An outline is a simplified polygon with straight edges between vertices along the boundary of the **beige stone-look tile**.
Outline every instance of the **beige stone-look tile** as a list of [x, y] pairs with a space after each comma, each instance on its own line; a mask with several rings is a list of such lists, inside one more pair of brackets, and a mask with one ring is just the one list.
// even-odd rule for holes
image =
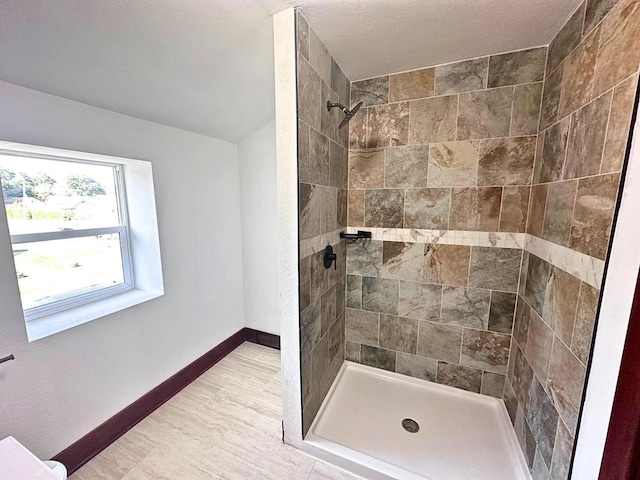
[[553, 267], [543, 311], [543, 318], [551, 327], [555, 333], [565, 344], [569, 345], [571, 341], [573, 331], [580, 288], [580, 280], [568, 273], [556, 267]]
[[613, 87], [637, 71], [640, 63], [640, 20], [640, 0], [621, 0], [610, 12], [601, 25], [601, 32], [600, 47], [597, 60], [597, 68], [593, 95], [597, 96]]
[[541, 184], [532, 186], [531, 199], [531, 205], [528, 218], [528, 222], [526, 232], [532, 235], [542, 238], [545, 216], [545, 211], [547, 199], [549, 184]]
[[543, 131], [552, 125], [558, 120], [558, 116], [564, 69], [564, 64], [562, 64], [550, 74], [547, 74], [543, 89], [543, 96], [540, 119], [540, 131]]
[[434, 382], [436, 378], [437, 366], [437, 360], [432, 359], [415, 355], [398, 352], [396, 358], [396, 373], [398, 373], [420, 379]]
[[309, 179], [310, 183], [321, 185], [330, 185], [330, 159], [329, 153], [330, 139], [314, 129], [310, 129], [309, 144]]
[[515, 86], [514, 99], [510, 133], [512, 136], [525, 135], [534, 135], [538, 133], [543, 87], [543, 82]]
[[543, 183], [561, 180], [563, 174], [564, 162], [566, 155], [567, 142], [570, 123], [570, 118], [568, 117], [556, 124], [545, 132], [544, 145], [541, 168], [540, 169], [539, 182]]
[[424, 98], [434, 96], [435, 68], [427, 68], [425, 69], [412, 71], [404, 73], [389, 76], [389, 102], [393, 102]]
[[616, 87], [613, 94], [613, 99], [606, 140], [601, 168], [601, 173], [609, 173], [616, 172], [621, 170], [626, 152], [627, 144], [630, 134], [630, 125], [635, 101], [635, 97], [638, 79], [637, 75], [634, 75]]
[[309, 176], [310, 150], [309, 126], [300, 120], [298, 122], [298, 149], [299, 181], [308, 183], [310, 180]]
[[345, 344], [345, 361], [351, 361], [356, 363], [360, 363], [361, 355], [361, 344], [348, 341]]
[[551, 399], [549, 397], [538, 379], [534, 378], [531, 384], [530, 393], [530, 401], [526, 412], [526, 419], [531, 428], [532, 434], [546, 465], [551, 465], [551, 461], [555, 439], [558, 419], [558, 414]]
[[381, 315], [380, 320], [380, 347], [387, 349], [410, 354], [415, 354], [417, 346], [418, 324], [418, 320], [409, 318], [390, 315]]
[[440, 318], [440, 313], [442, 293], [442, 287], [439, 285], [424, 283], [400, 281], [399, 290], [398, 312], [399, 316], [428, 321], [438, 322]]
[[385, 149], [373, 149], [371, 150], [353, 151], [349, 152], [348, 159], [348, 181], [349, 189], [380, 188], [384, 188], [385, 160]]
[[453, 363], [459, 363], [462, 337], [462, 328], [456, 326], [439, 324], [428, 322], [419, 322], [417, 354], [421, 356]]
[[618, 173], [580, 179], [579, 181], [571, 232], [570, 248], [595, 257], [604, 260], [608, 246], [611, 227], [617, 196], [620, 178]]
[[368, 108], [362, 106], [359, 112], [350, 120], [348, 128], [347, 126], [342, 129], [348, 129], [349, 141], [349, 148], [353, 150], [362, 149], [366, 148], [366, 138], [368, 119]]
[[478, 186], [526, 185], [531, 184], [535, 156], [536, 142], [536, 137], [514, 137], [484, 140], [480, 141], [478, 176]]
[[546, 377], [552, 348], [553, 338], [553, 332], [535, 312], [531, 312], [529, 327], [525, 351], [525, 355], [538, 379], [544, 384], [546, 383]]
[[354, 275], [367, 276], [379, 276], [382, 267], [383, 245], [383, 241], [364, 240], [360, 241], [351, 241], [347, 243], [347, 263], [346, 267], [347, 273]]
[[119, 440], [109, 446], [85, 465], [78, 470], [79, 476], [91, 480], [121, 480], [154, 449], [148, 450], [147, 445], [141, 444], [139, 447], [136, 443], [129, 441], [121, 441]]
[[610, 11], [620, 0], [588, 0], [585, 16], [585, 22], [583, 34], [588, 34]]
[[396, 351], [365, 345], [362, 345], [361, 350], [361, 364], [390, 371], [395, 371], [396, 365]]
[[299, 212], [300, 226], [300, 233], [301, 239], [308, 239], [320, 234], [320, 229], [321, 197], [319, 188], [315, 185], [303, 183], [299, 187], [299, 196], [300, 208]]
[[365, 200], [365, 190], [355, 190], [349, 189], [348, 194], [348, 225], [353, 227], [364, 226]]
[[394, 278], [407, 281], [422, 281], [423, 271], [424, 243], [415, 243], [393, 242], [385, 241], [383, 244], [383, 262], [380, 276], [387, 278]]
[[[339, 125], [344, 117], [343, 113], [339, 109], [335, 108], [329, 110], [326, 108], [321, 108], [321, 127], [320, 132], [328, 138], [338, 143], [343, 143], [341, 138], [344, 131], [338, 129]], [[339, 102], [339, 97], [330, 87], [324, 79], [321, 85], [322, 98], [330, 101], [333, 103]]]
[[531, 392], [531, 386], [533, 381], [534, 375], [533, 371], [520, 348], [516, 347], [514, 354], [513, 371], [510, 375], [510, 380], [517, 398], [520, 405], [527, 406], [529, 403]]
[[554, 480], [558, 480], [567, 479], [568, 477], [574, 445], [574, 438], [569, 432], [562, 421], [558, 420], [558, 424], [551, 465], [551, 478]]
[[458, 103], [458, 95], [450, 95], [411, 101], [410, 106], [409, 143], [413, 145], [418, 144], [425, 144], [437, 142], [442, 142], [455, 141], [456, 137], [456, 130]]
[[495, 398], [502, 399], [505, 385], [506, 378], [505, 375], [488, 372], [483, 372], [481, 393], [485, 395], [491, 396]]
[[513, 424], [518, 442], [524, 454], [527, 466], [531, 468], [534, 460], [536, 445], [534, 438], [525, 416], [524, 409], [527, 407], [518, 405], [516, 411], [514, 422]]
[[531, 469], [531, 473], [532, 477], [536, 480], [551, 480], [549, 470], [541, 453], [539, 449], [536, 449], [535, 454], [533, 465]]
[[331, 81], [330, 85], [332, 89], [338, 96], [342, 103], [347, 104], [349, 103], [350, 95], [350, 82], [336, 61], [332, 57], [331, 62]]
[[409, 132], [409, 102], [401, 102], [392, 104], [375, 106], [368, 109], [367, 132], [367, 148], [375, 148], [407, 145]]
[[513, 336], [520, 348], [524, 351], [526, 348], [527, 339], [531, 316], [531, 309], [519, 294], [517, 302], [515, 318], [513, 332]]
[[547, 75], [555, 69], [580, 42], [582, 37], [585, 7], [584, 1], [559, 32], [549, 46], [547, 65]]
[[337, 213], [338, 202], [337, 189], [331, 187], [321, 186], [316, 186], [320, 194], [320, 233], [328, 233], [334, 231], [339, 228], [338, 223], [338, 211]]
[[213, 473], [200, 462], [176, 454], [167, 447], [157, 449], [153, 452], [143, 461], [127, 474], [123, 479], [126, 480], [170, 480], [177, 477], [189, 478], [195, 480], [220, 479], [224, 478]]
[[296, 26], [297, 44], [298, 50], [306, 60], [309, 60], [309, 25], [307, 21], [301, 13], [298, 10], [296, 13]]
[[346, 330], [345, 336], [347, 341], [362, 344], [366, 344], [375, 346], [379, 345], [379, 314], [374, 312], [369, 312], [358, 310], [346, 308], [345, 326]]
[[435, 91], [436, 95], [446, 95], [454, 93], [483, 89], [487, 87], [487, 76], [489, 61], [489, 57], [469, 60], [437, 66], [435, 70]]
[[520, 249], [499, 248], [493, 247], [473, 247], [471, 251], [469, 274], [469, 286], [515, 293], [517, 291], [518, 285], [522, 252]]
[[449, 228], [453, 230], [463, 230], [493, 232], [498, 230], [502, 192], [502, 188], [498, 187], [471, 187], [467, 188], [452, 188], [452, 203], [449, 224]]
[[298, 73], [297, 77], [298, 97], [298, 114], [300, 119], [315, 129], [319, 131], [321, 127], [321, 109], [323, 105], [321, 97], [321, 85], [322, 81], [319, 75], [313, 69], [300, 53], [298, 56]]
[[510, 186], [503, 188], [501, 209], [499, 229], [502, 232], [524, 233], [526, 229], [528, 214], [528, 208], [531, 191], [531, 187], [527, 186]]
[[477, 288], [458, 287], [450, 286], [444, 286], [443, 289], [441, 316], [440, 320], [443, 324], [447, 324], [479, 329], [486, 329], [488, 324], [488, 320], [490, 304], [490, 291]]
[[311, 27], [309, 30], [309, 62], [314, 69], [320, 76], [322, 80], [328, 84], [331, 84], [331, 56], [325, 46]]
[[503, 87], [494, 89], [464, 93], [460, 94], [459, 105], [457, 140], [463, 140], [502, 137], [509, 136], [514, 87]]
[[532, 49], [518, 51], [504, 54], [491, 56], [489, 62], [488, 85], [489, 88], [501, 87], [511, 85], [523, 84], [539, 82], [544, 79], [547, 50], [546, 46]]
[[344, 189], [348, 188], [347, 181], [348, 183], [348, 161], [347, 150], [333, 141], [330, 142], [329, 156], [330, 170], [329, 181], [329, 185], [333, 187]]
[[387, 76], [383, 76], [351, 83], [351, 101], [354, 105], [362, 101], [364, 107], [388, 103], [389, 77]]
[[369, 311], [397, 315], [398, 310], [399, 290], [399, 284], [398, 280], [372, 277], [363, 277], [362, 282], [362, 309]]
[[586, 369], [562, 342], [555, 340], [553, 346], [547, 380], [547, 387], [553, 400], [555, 406], [560, 415], [569, 429], [571, 434], [575, 434], [583, 391]]
[[568, 137], [567, 151], [564, 170], [564, 178], [569, 179], [595, 175], [599, 173], [602, 160], [612, 97], [613, 93], [609, 92], [577, 111], [572, 116]]
[[405, 192], [404, 209], [404, 228], [432, 229], [439, 230], [446, 230], [449, 226], [449, 214], [451, 198], [451, 190], [447, 188], [423, 188], [421, 189], [407, 189]]
[[451, 285], [465, 286], [468, 284], [469, 266], [471, 247], [465, 246], [438, 244], [433, 243], [425, 245], [423, 282]]
[[404, 204], [404, 190], [392, 189], [378, 189], [374, 190], [365, 190], [365, 227], [390, 228], [403, 228]]
[[545, 132], [541, 132], [537, 137], [536, 148], [536, 153], [534, 165], [533, 184], [540, 183], [540, 177], [543, 157], [544, 147]]
[[469, 329], [465, 328], [463, 331], [463, 336], [460, 363], [463, 365], [476, 368], [498, 374], [506, 374], [510, 348], [511, 336], [507, 334]]
[[347, 275], [346, 286], [346, 307], [350, 308], [361, 309], [362, 307], [362, 277], [354, 275]]
[[417, 145], [413, 146], [391, 147], [386, 149], [384, 163], [384, 186], [387, 188], [412, 188], [427, 187], [427, 179], [429, 152], [429, 147], [425, 145]]
[[600, 37], [600, 30], [597, 29], [586, 38], [579, 45], [566, 59], [564, 65], [564, 71], [559, 113], [561, 118], [573, 112], [587, 103], [592, 97], [593, 88]]
[[460, 142], [438, 143], [430, 145], [429, 152], [429, 162], [428, 183], [430, 187], [475, 186], [477, 181], [479, 155], [477, 142], [464, 141]]
[[587, 364], [591, 348], [597, 309], [600, 294], [599, 290], [583, 282], [581, 284], [577, 307], [577, 311], [573, 333], [570, 345], [572, 351], [581, 362], [585, 365]]
[[488, 324], [488, 329], [494, 332], [510, 334], [512, 333], [516, 303], [516, 294], [496, 291], [492, 291], [491, 294], [489, 319]]
[[569, 180], [571, 181], [555, 182], [548, 185], [547, 199], [542, 238], [563, 246], [568, 246], [569, 242], [573, 212], [578, 184], [577, 180]]
[[454, 387], [473, 392], [480, 393], [482, 381], [482, 371], [473, 368], [442, 362], [438, 362], [437, 383]]

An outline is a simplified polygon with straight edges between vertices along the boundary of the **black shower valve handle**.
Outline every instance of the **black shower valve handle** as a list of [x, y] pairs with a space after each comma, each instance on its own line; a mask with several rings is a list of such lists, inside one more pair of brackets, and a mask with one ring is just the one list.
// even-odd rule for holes
[[331, 268], [332, 263], [334, 267], [334, 270], [337, 270], [337, 256], [333, 249], [332, 245], [327, 245], [324, 252], [324, 267], [327, 269]]

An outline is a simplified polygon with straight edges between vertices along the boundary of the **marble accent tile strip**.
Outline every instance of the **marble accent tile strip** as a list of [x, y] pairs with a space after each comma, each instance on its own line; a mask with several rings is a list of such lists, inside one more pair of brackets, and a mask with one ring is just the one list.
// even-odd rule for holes
[[416, 229], [401, 228], [347, 227], [346, 231], [349, 233], [355, 233], [359, 230], [371, 231], [372, 235], [372, 240], [383, 241], [389, 241], [411, 243], [436, 243], [450, 245], [458, 245], [492, 247], [509, 248], [524, 248], [524, 233], [519, 233], [442, 230]]
[[345, 229], [341, 228], [333, 231], [322, 234], [306, 239], [300, 240], [300, 259], [305, 258], [318, 252], [325, 249], [327, 245], [336, 246], [341, 240], [339, 236], [340, 232], [345, 231]]
[[601, 260], [571, 249], [526, 233], [524, 244], [524, 249], [528, 252], [569, 273], [595, 288], [600, 288], [602, 282], [605, 262]]

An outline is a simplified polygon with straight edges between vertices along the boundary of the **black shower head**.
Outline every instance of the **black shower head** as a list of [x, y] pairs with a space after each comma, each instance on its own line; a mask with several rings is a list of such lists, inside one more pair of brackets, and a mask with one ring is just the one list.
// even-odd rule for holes
[[337, 107], [341, 109], [346, 116], [345, 117], [340, 124], [338, 128], [340, 129], [344, 127], [358, 111], [362, 105], [362, 102], [360, 102], [354, 107], [350, 110], [343, 105], [339, 103], [333, 103], [327, 100], [327, 110], [331, 110], [332, 108]]

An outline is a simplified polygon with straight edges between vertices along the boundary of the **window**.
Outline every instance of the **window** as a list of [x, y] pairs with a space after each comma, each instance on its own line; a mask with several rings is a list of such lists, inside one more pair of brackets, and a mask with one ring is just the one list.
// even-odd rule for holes
[[123, 166], [118, 164], [0, 151], [0, 170], [3, 195], [21, 298], [26, 322], [130, 290], [134, 288], [130, 250], [128, 219], [123, 177]]

